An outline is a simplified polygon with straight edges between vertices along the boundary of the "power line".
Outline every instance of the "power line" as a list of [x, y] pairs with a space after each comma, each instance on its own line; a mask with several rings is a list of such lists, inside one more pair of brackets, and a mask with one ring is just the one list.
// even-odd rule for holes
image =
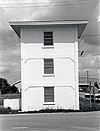
[[95, 34], [91, 35], [84, 35], [81, 37], [79, 42], [78, 43], [80, 44], [84, 37], [100, 37], [100, 34], [94, 35]]
[[90, 37], [95, 36], [100, 37], [100, 34], [96, 35], [84, 35], [84, 37]]
[[74, 5], [83, 4], [87, 4], [100, 3], [99, 1], [95, 2], [97, 1], [93, 2], [95, 1], [90, 1], [78, 2], [74, 1], [74, 2], [67, 1], [63, 2], [65, 1], [61, 2], [57, 2], [43, 3], [25, 3], [11, 4], [0, 4], [0, 7], [9, 8], [16, 8], [25, 7], [23, 8], [32, 7], [45, 7], [49, 6], [50, 8], [50, 5], [55, 4], [52, 6], [63, 6]]

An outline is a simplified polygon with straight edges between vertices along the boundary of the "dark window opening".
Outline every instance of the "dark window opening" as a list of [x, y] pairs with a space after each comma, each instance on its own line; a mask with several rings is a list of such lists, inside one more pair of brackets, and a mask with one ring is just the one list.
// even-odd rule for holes
[[53, 59], [44, 59], [44, 74], [54, 74], [54, 64]]
[[53, 32], [44, 32], [44, 46], [48, 46], [53, 45]]
[[44, 87], [44, 102], [54, 102], [54, 87]]

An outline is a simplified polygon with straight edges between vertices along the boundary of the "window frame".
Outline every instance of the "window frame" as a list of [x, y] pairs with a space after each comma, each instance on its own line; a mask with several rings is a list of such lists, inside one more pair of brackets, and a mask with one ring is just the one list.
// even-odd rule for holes
[[[46, 48], [53, 48], [54, 46], [54, 40], [53, 33], [54, 35], [53, 31], [44, 31], [43, 34], [43, 47]], [[52, 35], [52, 38], [45, 38], [45, 33], [52, 33], [51, 37]], [[45, 41], [46, 39], [49, 40], [47, 39], [52, 40], [52, 44], [49, 44], [45, 45]], [[49, 36], [49, 35], [48, 34], [48, 36]]]
[[[54, 58], [45, 58], [43, 60], [43, 65], [44, 71], [43, 69], [44, 74], [43, 72], [44, 76], [54, 76]], [[52, 66], [50, 67], [51, 66], [46, 67], [45, 62], [45, 60], [50, 60], [51, 59], [52, 61]], [[52, 68], [52, 73], [45, 73], [46, 69], [45, 71], [45, 68]]]
[[[54, 91], [54, 86], [46, 86], [44, 87], [44, 106], [46, 104], [46, 105], [49, 105], [49, 104], [52, 105], [55, 104], [55, 91]], [[50, 88], [53, 89], [53, 93], [52, 94], [47, 95], [49, 92], [47, 91], [47, 89], [50, 89]], [[50, 99], [52, 100], [50, 101]], [[51, 92], [50, 92], [51, 93]], [[47, 94], [46, 94], [47, 93]], [[51, 98], [50, 98], [51, 97]]]

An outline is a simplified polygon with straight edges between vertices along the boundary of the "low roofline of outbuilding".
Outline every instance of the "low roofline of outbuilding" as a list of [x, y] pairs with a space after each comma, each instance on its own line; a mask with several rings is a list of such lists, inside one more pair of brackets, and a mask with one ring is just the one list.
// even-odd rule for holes
[[50, 21], [10, 21], [9, 23], [10, 25], [20, 38], [20, 28], [24, 26], [61, 26], [76, 25], [78, 28], [78, 38], [80, 38], [88, 22], [87, 20], [54, 20]]

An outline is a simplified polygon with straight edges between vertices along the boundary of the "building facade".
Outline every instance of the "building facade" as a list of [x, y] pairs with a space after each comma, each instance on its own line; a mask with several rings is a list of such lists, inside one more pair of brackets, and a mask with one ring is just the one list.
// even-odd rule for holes
[[21, 40], [21, 71], [22, 93], [22, 111], [29, 111], [43, 109], [47, 108], [58, 109], [79, 109], [79, 98], [78, 77], [78, 38], [80, 38], [83, 31], [87, 23], [87, 21], [25, 21], [21, 22], [10, 22], [10, 24], [20, 38]]

